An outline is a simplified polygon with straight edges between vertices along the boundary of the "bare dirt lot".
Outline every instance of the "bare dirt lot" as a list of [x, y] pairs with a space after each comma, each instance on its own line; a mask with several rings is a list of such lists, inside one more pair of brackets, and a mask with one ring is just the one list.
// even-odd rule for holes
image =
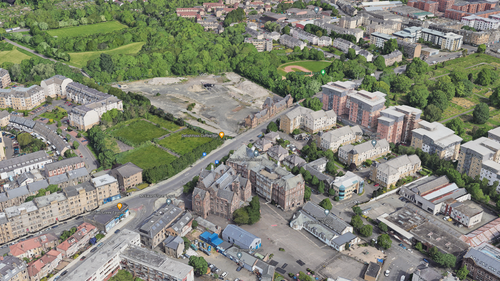
[[[245, 117], [252, 113], [259, 112], [265, 99], [273, 94], [260, 86], [234, 73], [227, 73], [222, 76], [207, 75], [175, 80], [176, 79], [163, 80], [156, 78], [150, 80], [138, 81], [127, 83], [120, 83], [120, 87], [129, 91], [142, 94], [149, 98], [154, 106], [161, 108], [177, 117], [181, 117], [194, 125], [200, 125], [196, 120], [200, 118], [207, 123], [202, 128], [215, 132], [223, 131], [228, 135], [236, 135], [242, 129]], [[187, 110], [188, 104], [196, 103], [192, 111]], [[213, 84], [213, 87], [206, 87], [202, 84]]]

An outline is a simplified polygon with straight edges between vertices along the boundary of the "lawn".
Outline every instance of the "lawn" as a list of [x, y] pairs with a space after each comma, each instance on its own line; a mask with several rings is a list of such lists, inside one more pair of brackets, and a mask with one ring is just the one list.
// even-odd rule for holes
[[0, 51], [0, 64], [4, 63], [5, 62], [10, 62], [16, 64], [20, 64], [22, 60], [29, 59], [32, 57], [16, 49], [18, 48], [14, 46], [13, 50], [9, 51]]
[[319, 72], [327, 67], [331, 64], [331, 62], [319, 61], [294, 61], [296, 62], [291, 62], [284, 64], [280, 65], [278, 69], [283, 71], [284, 67], [294, 65], [301, 66], [313, 72]]
[[186, 129], [171, 135], [168, 137], [159, 141], [159, 144], [166, 148], [170, 149], [175, 152], [181, 155], [185, 154], [192, 151], [195, 148], [203, 144], [210, 142], [213, 138], [201, 137], [187, 137], [183, 138], [182, 135], [200, 135], [200, 133], [189, 129]]
[[152, 140], [155, 138], [158, 138], [168, 133], [168, 132], [148, 122], [139, 120], [112, 132], [112, 135], [116, 137], [121, 137], [130, 141], [135, 145], [137, 145], [145, 141]]
[[[437, 64], [439, 65], [437, 70], [434, 70], [434, 66], [431, 66], [431, 70], [434, 72], [434, 76], [438, 76], [449, 73], [455, 69], [464, 69], [483, 62], [490, 63], [496, 63], [500, 64], [500, 59], [495, 57], [483, 54], [473, 54], [466, 57], [457, 58], [446, 62], [444, 68], [440, 67], [441, 63]], [[468, 69], [471, 70], [473, 69]]]
[[149, 114], [148, 115], [147, 120], [148, 120], [156, 124], [158, 124], [162, 127], [171, 131], [175, 131], [179, 129], [180, 127], [174, 123], [170, 121], [168, 121], [155, 115]]
[[51, 119], [55, 121], [59, 121], [68, 115], [67, 111], [62, 108], [57, 106], [56, 108], [51, 111], [48, 111], [41, 114], [40, 116], [44, 118]]
[[47, 33], [52, 36], [63, 37], [74, 37], [82, 35], [88, 35], [100, 33], [108, 33], [114, 31], [123, 29], [128, 27], [122, 24], [117, 21], [109, 21], [111, 22], [106, 22], [89, 25], [84, 25], [72, 27], [62, 28], [58, 29], [48, 30]]
[[117, 154], [117, 162], [124, 164], [128, 162], [131, 162], [143, 169], [146, 169], [161, 165], [170, 163], [176, 160], [177, 158], [160, 148], [154, 145], [149, 145], [137, 148], [129, 152], [125, 152], [123, 156]]
[[87, 65], [87, 61], [97, 58], [102, 53], [111, 54], [109, 55], [120, 54], [134, 54], [138, 53], [141, 49], [145, 42], [137, 42], [129, 44], [116, 48], [107, 50], [99, 51], [81, 52], [69, 53], [71, 59], [70, 60], [69, 64], [78, 67], [83, 67]]

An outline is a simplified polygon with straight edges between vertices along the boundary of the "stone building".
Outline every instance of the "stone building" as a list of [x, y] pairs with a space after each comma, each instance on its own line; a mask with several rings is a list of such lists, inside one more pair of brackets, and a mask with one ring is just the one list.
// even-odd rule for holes
[[183, 210], [171, 204], [172, 205], [165, 205], [156, 211], [147, 218], [139, 228], [139, 233], [141, 237], [141, 241], [143, 245], [150, 249], [154, 249], [163, 242], [166, 238], [170, 236], [168, 229], [182, 214]]
[[462, 145], [459, 152], [457, 170], [462, 174], [464, 173], [473, 178], [481, 174], [482, 165], [484, 161], [491, 160], [498, 163], [500, 162], [500, 143], [490, 139], [483, 137], [469, 142]]
[[347, 165], [355, 164], [357, 166], [361, 165], [365, 161], [369, 159], [374, 160], [389, 153], [390, 153], [390, 146], [386, 139], [381, 139], [374, 145], [369, 141], [355, 146], [350, 144], [340, 147], [338, 151], [338, 157], [341, 162]]
[[9, 86], [11, 82], [10, 75], [8, 71], [4, 69], [0, 68], [0, 87], [1, 89], [5, 88]]
[[298, 107], [287, 113], [281, 117], [280, 122], [280, 128], [283, 132], [287, 134], [291, 134], [294, 130], [300, 128], [312, 134], [316, 133], [320, 131], [328, 130], [336, 125], [337, 118], [337, 114], [332, 110], [325, 111], [321, 110], [317, 111], [314, 111], [308, 108], [302, 107]]
[[339, 148], [339, 147], [359, 141], [362, 139], [363, 132], [359, 126], [355, 126], [351, 127], [349, 126], [345, 126], [336, 130], [332, 130], [322, 134], [319, 134], [316, 136], [317, 146], [324, 150], [331, 150], [335, 153]]
[[385, 60], [385, 65], [388, 67], [393, 65], [397, 62], [401, 62], [402, 60], [403, 54], [398, 50], [386, 55], [382, 55], [382, 56]]
[[388, 187], [394, 185], [394, 187], [399, 180], [407, 176], [416, 174], [417, 172], [421, 170], [421, 161], [417, 155], [402, 155], [383, 163], [379, 163], [375, 161], [371, 167], [371, 180], [375, 181], [383, 186]]
[[122, 165], [112, 170], [112, 175], [118, 180], [119, 186], [121, 191], [125, 191], [130, 188], [137, 186], [143, 182], [142, 174], [143, 170], [141, 168], [130, 162]]
[[292, 106], [293, 104], [293, 99], [289, 94], [283, 98], [273, 97], [275, 98], [268, 97], [265, 101], [262, 107], [262, 111], [255, 114], [248, 115], [245, 119], [245, 126], [249, 127], [254, 128], [261, 123], [274, 116], [278, 113]]

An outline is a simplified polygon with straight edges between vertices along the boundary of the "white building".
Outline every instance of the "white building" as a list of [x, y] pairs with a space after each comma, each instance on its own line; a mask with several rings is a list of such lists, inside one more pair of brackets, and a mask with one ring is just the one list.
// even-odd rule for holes
[[6, 179], [10, 176], [15, 176], [26, 173], [32, 170], [39, 169], [43, 169], [45, 165], [52, 162], [52, 158], [44, 151], [38, 151], [36, 152], [21, 156], [1, 161], [0, 162], [0, 175], [1, 179]]
[[454, 33], [448, 32], [450, 33], [445, 33], [427, 28], [423, 28], [421, 31], [422, 37], [424, 41], [432, 42], [432, 43], [442, 47], [440, 48], [452, 51], [460, 50], [463, 42], [463, 36]]
[[320, 135], [319, 134], [318, 146], [324, 150], [331, 150], [335, 153], [341, 145], [351, 144], [362, 139], [363, 133], [359, 125], [357, 125], [352, 127], [348, 126], [343, 127], [338, 129], [329, 131]]
[[377, 182], [383, 186], [387, 186], [395, 185], [400, 179], [405, 177], [417, 173], [421, 168], [421, 161], [417, 155], [402, 155], [383, 163], [375, 163], [372, 167], [372, 179]]
[[318, 46], [331, 46], [332, 44], [332, 38], [327, 36], [323, 36], [318, 39]]
[[314, 45], [318, 45], [318, 40], [319, 40], [318, 36], [314, 35], [299, 28], [290, 28], [290, 35], [297, 39], [303, 40], [305, 41], [306, 40], [310, 43]]
[[[493, 185], [496, 180], [500, 183], [500, 163], [498, 163], [492, 160], [487, 160], [482, 163], [482, 166], [480, 174], [480, 179], [482, 180], [485, 178], [487, 178], [489, 182], [489, 185]], [[497, 192], [499, 192], [500, 194], [500, 185], [498, 186], [497, 187]]]
[[353, 48], [357, 54], [362, 50], [360, 47], [349, 41], [341, 38], [335, 38], [332, 43], [332, 46], [340, 50], [345, 53], [347, 53], [350, 48]]
[[462, 17], [461, 21], [464, 25], [475, 28], [477, 30], [485, 30], [498, 29], [500, 25], [500, 21], [496, 19], [493, 19], [481, 17], [475, 15], [471, 15], [471, 16]]
[[374, 32], [370, 34], [370, 43], [375, 45], [376, 47], [383, 48], [385, 42], [391, 39], [397, 39], [397, 38], [391, 35], [386, 34], [377, 32]]
[[304, 42], [298, 39], [288, 35], [285, 34], [280, 37], [280, 44], [284, 45], [289, 48], [293, 49], [294, 47], [298, 47], [302, 50], [307, 44]]
[[450, 216], [454, 220], [460, 223], [469, 228], [475, 225], [480, 222], [484, 213], [482, 207], [475, 203], [469, 200], [466, 201], [454, 203], [446, 206], [445, 212], [444, 213]]
[[40, 86], [44, 89], [45, 95], [45, 96], [49, 96], [53, 98], [58, 97], [66, 97], [66, 87], [67, 87], [69, 83], [73, 82], [73, 80], [64, 76], [60, 75], [56, 75], [48, 79], [41, 81]]

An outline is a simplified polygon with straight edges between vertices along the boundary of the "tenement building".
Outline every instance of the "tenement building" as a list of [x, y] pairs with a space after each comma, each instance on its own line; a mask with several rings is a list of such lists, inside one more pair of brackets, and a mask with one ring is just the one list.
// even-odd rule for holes
[[289, 210], [302, 205], [305, 187], [305, 183], [302, 175], [294, 175], [283, 168], [277, 165], [272, 161], [267, 159], [267, 156], [263, 155], [256, 156], [251, 149], [243, 145], [230, 156], [226, 163], [245, 178], [250, 180], [252, 190], [269, 202], [273, 201], [280, 205], [285, 210]]
[[85, 167], [85, 163], [83, 159], [79, 157], [70, 157], [72, 158], [67, 158], [62, 160], [47, 164], [45, 166], [46, 177], [51, 177], [63, 174], [67, 172]]
[[379, 137], [387, 140], [391, 143], [411, 142], [411, 132], [418, 127], [418, 124], [421, 120], [422, 111], [419, 109], [404, 105], [402, 106], [396, 106], [390, 107], [380, 112], [380, 116], [378, 120], [377, 132]]
[[283, 98], [275, 97], [271, 98], [271, 97], [266, 98], [261, 111], [255, 114], [251, 114], [245, 118], [245, 126], [253, 128], [270, 118], [274, 116], [278, 113], [292, 106], [293, 104], [293, 99], [289, 94]]
[[246, 178], [240, 175], [230, 166], [223, 164], [210, 171], [203, 169], [200, 174], [197, 185], [194, 190], [192, 196], [192, 208], [195, 213], [205, 218], [210, 214], [214, 214], [230, 220], [234, 211], [242, 206], [247, 201], [251, 200], [251, 191], [252, 189], [250, 181]]
[[484, 137], [480, 138], [466, 143], [461, 146], [460, 151], [458, 158], [458, 162], [457, 169], [461, 174], [465, 173], [469, 176], [473, 178], [481, 174], [481, 171], [483, 162], [490, 160], [499, 163], [500, 161], [500, 143], [494, 141]]
[[26, 281], [30, 280], [29, 277], [26, 263], [22, 259], [11, 256], [4, 256], [0, 261], [0, 280], [5, 281]]
[[117, 179], [119, 184], [120, 190], [125, 191], [130, 188], [137, 186], [143, 182], [142, 174], [143, 170], [141, 168], [130, 162], [122, 165], [112, 170], [112, 175]]
[[482, 281], [500, 281], [500, 274], [498, 269], [500, 268], [500, 249], [495, 247], [490, 244], [485, 243], [473, 248], [470, 248], [463, 258], [462, 262], [462, 266], [466, 266], [470, 277], [475, 280]]
[[317, 146], [324, 150], [332, 150], [334, 153], [342, 146], [360, 141], [362, 139], [363, 133], [360, 127], [357, 125], [352, 127], [348, 126], [345, 126], [341, 128], [323, 133], [321, 133], [316, 136]]
[[308, 108], [302, 107], [298, 107], [285, 114], [280, 120], [280, 129], [287, 134], [291, 134], [294, 130], [300, 128], [312, 134], [316, 133], [320, 131], [328, 130], [336, 125], [337, 117], [336, 113], [332, 110], [325, 111], [321, 110], [317, 111], [314, 111]]
[[376, 161], [372, 164], [371, 169], [371, 180], [372, 180], [386, 187], [392, 186], [396, 186], [396, 183], [401, 179], [406, 177], [410, 175], [414, 175], [421, 170], [421, 161], [417, 155], [402, 155], [383, 163], [379, 163]]
[[427, 153], [432, 154], [437, 153], [441, 159], [451, 159], [456, 160], [458, 157], [462, 138], [454, 134], [454, 131], [437, 122], [430, 123], [426, 121], [419, 121], [419, 128], [413, 130], [412, 133], [411, 147], [418, 148]]
[[165, 205], [161, 208], [156, 211], [149, 217], [142, 224], [139, 229], [142, 244], [148, 248], [153, 249], [162, 243], [169, 235], [168, 229], [174, 222], [178, 218], [183, 214], [183, 210], [172, 204], [170, 205]]
[[374, 146], [370, 140], [366, 142], [361, 144], [355, 145], [350, 144], [340, 147], [338, 151], [338, 157], [341, 162], [349, 166], [349, 165], [353, 164], [357, 166], [361, 165], [365, 161], [369, 159], [374, 160], [389, 153], [390, 153], [390, 146], [387, 140], [383, 139], [377, 141]]

